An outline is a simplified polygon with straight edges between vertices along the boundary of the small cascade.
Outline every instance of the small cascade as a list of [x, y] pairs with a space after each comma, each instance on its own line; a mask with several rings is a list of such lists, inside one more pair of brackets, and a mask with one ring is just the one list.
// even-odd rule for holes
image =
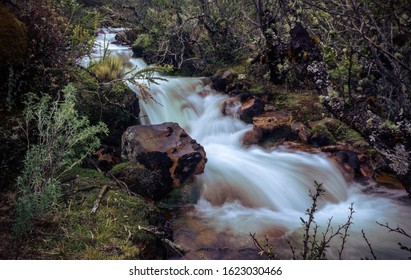
[[[308, 193], [314, 189], [314, 181], [323, 183], [326, 192], [319, 202], [319, 210], [316, 216], [317, 222], [323, 229], [332, 216], [332, 226], [345, 223], [349, 213], [348, 207], [354, 202], [354, 217], [349, 239], [345, 250], [344, 259], [358, 259], [370, 256], [367, 245], [362, 237], [361, 230], [364, 229], [375, 252], [380, 258], [404, 258], [407, 254], [399, 249], [397, 243], [405, 240], [402, 236], [390, 233], [375, 222], [388, 222], [395, 227], [399, 225], [411, 232], [411, 222], [409, 218], [409, 208], [396, 200], [375, 194], [364, 194], [359, 185], [349, 186], [340, 172], [325, 155], [291, 151], [281, 148], [269, 151], [256, 146], [244, 147], [241, 143], [241, 137], [253, 127], [233, 117], [223, 115], [222, 109], [227, 97], [211, 90], [198, 78], [166, 77], [168, 81], [160, 81], [149, 86], [155, 100], [140, 101], [144, 124], [155, 124], [165, 122], [176, 122], [205, 148], [208, 160], [204, 174], [197, 177], [193, 188], [200, 188], [196, 204], [175, 220], [175, 241], [194, 250], [206, 246], [219, 246], [241, 250], [254, 247], [248, 233], [255, 233], [261, 237], [267, 234], [277, 239], [287, 236], [299, 239], [301, 226], [300, 216], [306, 218], [305, 213], [312, 203]], [[133, 67], [141, 69], [147, 66], [141, 59], [132, 58], [130, 49], [126, 47], [110, 44], [109, 49], [113, 55], [126, 55]], [[114, 39], [113, 33], [98, 36], [97, 43], [103, 46]], [[339, 239], [337, 236], [335, 247], [329, 251], [328, 257], [336, 259]], [[234, 259], [246, 256], [233, 255]], [[278, 251], [287, 251], [285, 247]], [[99, 57], [96, 52], [94, 59]], [[219, 258], [225, 256], [213, 256]]]

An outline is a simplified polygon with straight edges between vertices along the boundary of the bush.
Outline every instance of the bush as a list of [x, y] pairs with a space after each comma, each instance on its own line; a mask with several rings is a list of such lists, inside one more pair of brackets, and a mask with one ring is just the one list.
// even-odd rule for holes
[[[107, 128], [102, 122], [95, 126], [90, 126], [87, 118], [78, 116], [75, 106], [76, 101], [75, 94], [75, 88], [69, 84], [63, 91], [63, 97], [53, 101], [48, 95], [38, 98], [33, 94], [28, 96], [25, 109], [20, 124], [27, 138], [28, 150], [24, 162], [23, 170], [17, 181], [17, 186], [21, 194], [16, 203], [16, 210], [17, 214], [14, 229], [15, 234], [21, 236], [28, 232], [31, 227], [32, 220], [39, 217], [55, 208], [59, 197], [59, 178], [88, 155], [101, 144], [97, 136], [101, 133], [107, 133]], [[35, 143], [31, 142], [34, 137]]]

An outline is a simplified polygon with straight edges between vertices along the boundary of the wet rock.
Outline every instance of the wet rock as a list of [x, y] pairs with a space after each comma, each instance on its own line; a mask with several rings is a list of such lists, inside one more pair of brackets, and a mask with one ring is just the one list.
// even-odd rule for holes
[[136, 31], [134, 30], [124, 30], [117, 32], [117, 34], [115, 36], [116, 43], [122, 45], [132, 45], [137, 38], [138, 35]]
[[293, 132], [291, 128], [291, 118], [279, 112], [267, 112], [259, 116], [253, 118], [253, 122], [254, 128], [260, 130], [262, 134], [261, 142], [267, 139], [276, 140], [295, 140], [296, 136]]
[[360, 165], [360, 169], [359, 170], [362, 177], [367, 178], [372, 178], [372, 177], [374, 173], [374, 172], [370, 166], [369, 165], [365, 163], [361, 163]]
[[239, 118], [240, 110], [242, 104], [238, 97], [231, 97], [224, 102], [222, 111], [223, 115], [228, 116], [230, 116], [234, 118]]
[[231, 97], [224, 102], [223, 109], [222, 111], [224, 115], [231, 116], [235, 118], [238, 118], [242, 120], [247, 123], [252, 123], [254, 117], [259, 115], [263, 113], [265, 104], [263, 100], [253, 97], [251, 93], [247, 93], [245, 92], [233, 97]]
[[242, 138], [242, 140], [243, 144], [247, 146], [257, 144], [259, 143], [263, 135], [262, 131], [259, 129], [254, 127], [252, 130], [246, 132]]
[[333, 146], [322, 147], [321, 151], [328, 153], [330, 156], [336, 163], [347, 180], [350, 181], [355, 180], [353, 179], [367, 178], [367, 179], [372, 178], [374, 171], [370, 166], [368, 162], [368, 157], [360, 150], [356, 148], [349, 145], [331, 145]]
[[240, 119], [247, 123], [253, 123], [253, 118], [263, 113], [264, 111], [264, 103], [265, 102], [260, 99], [253, 98], [247, 101], [248, 102], [243, 103], [240, 109]]
[[222, 92], [227, 92], [227, 89], [229, 85], [233, 83], [233, 82], [236, 77], [236, 75], [230, 71], [225, 71], [225, 72], [218, 74], [214, 75], [211, 79], [211, 87], [215, 90]]
[[379, 172], [375, 174], [375, 181], [380, 184], [391, 188], [403, 190], [405, 189], [404, 185], [401, 183], [395, 175], [385, 172]]
[[301, 143], [306, 144], [308, 143], [308, 133], [306, 128], [304, 124], [300, 122], [296, 122], [291, 124], [291, 128], [293, 132], [293, 133], [297, 135], [298, 139]]
[[190, 179], [194, 175], [203, 173], [207, 160], [204, 148], [193, 139], [176, 123], [167, 122], [162, 124], [154, 125], [142, 125], [129, 127], [122, 137], [122, 157], [140, 165], [144, 169], [159, 173], [166, 184], [172, 187], [176, 187]]

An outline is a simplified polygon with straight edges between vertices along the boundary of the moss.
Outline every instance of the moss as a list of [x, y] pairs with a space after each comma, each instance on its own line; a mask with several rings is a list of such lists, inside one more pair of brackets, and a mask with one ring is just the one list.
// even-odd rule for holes
[[347, 129], [345, 132], [344, 139], [351, 143], [355, 146], [360, 147], [365, 147], [370, 148], [370, 146], [368, 142], [356, 131], [347, 127]]
[[336, 119], [332, 118], [325, 118], [311, 124], [310, 136], [316, 133], [323, 135], [329, 139], [334, 143], [340, 142], [341, 143], [348, 143], [356, 147], [360, 147], [368, 149], [371, 147], [362, 136], [356, 131], [352, 129], [344, 123]]
[[[107, 179], [103, 174], [94, 170], [75, 167], [68, 175], [78, 174], [79, 178], [64, 187], [66, 191], [66, 202], [61, 208], [61, 212], [53, 217], [55, 224], [47, 226], [47, 230], [41, 230], [32, 234], [36, 238], [34, 243], [27, 244], [27, 253], [30, 249], [31, 259], [148, 259], [164, 258], [165, 252], [159, 247], [157, 238], [151, 234], [139, 229], [139, 226], [146, 227], [151, 225], [159, 226], [159, 210], [147, 204], [142, 198], [127, 195], [123, 190], [118, 188], [113, 181]], [[95, 215], [89, 214], [103, 185], [108, 185], [110, 188], [101, 201], [100, 207]], [[31, 236], [30, 241], [34, 241]]]
[[77, 89], [78, 87], [79, 91], [83, 90], [95, 92], [97, 91], [99, 86], [98, 84], [98, 80], [88, 72], [85, 70], [79, 67], [73, 67], [68, 70], [70, 70], [70, 74], [71, 80]]
[[84, 168], [76, 166], [70, 170], [66, 175], [68, 177], [79, 176], [79, 179], [77, 181], [77, 187], [81, 187], [84, 186], [84, 187], [96, 185], [113, 185], [113, 182], [102, 173], [94, 169]]
[[399, 130], [398, 126], [391, 122], [392, 121], [387, 120], [379, 126], [379, 129], [382, 129], [387, 128], [394, 131], [398, 131]]
[[111, 173], [115, 174], [123, 171], [131, 167], [133, 165], [128, 161], [124, 162], [123, 162], [116, 165], [112, 168]]
[[280, 88], [275, 91], [274, 100], [275, 105], [281, 110], [292, 112], [294, 120], [303, 122], [318, 121], [329, 115], [328, 111], [324, 108], [320, 101], [318, 94], [314, 91], [288, 91], [284, 89]]

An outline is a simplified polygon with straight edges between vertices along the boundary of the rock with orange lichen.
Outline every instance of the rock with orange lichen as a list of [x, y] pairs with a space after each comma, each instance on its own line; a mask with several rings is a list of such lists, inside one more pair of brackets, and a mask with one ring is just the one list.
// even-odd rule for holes
[[203, 173], [207, 160], [204, 148], [193, 139], [176, 123], [167, 122], [162, 124], [152, 125], [141, 125], [129, 127], [122, 136], [122, 157], [132, 162], [136, 163], [144, 169], [158, 173], [161, 177], [164, 183], [172, 187], [177, 187], [193, 177], [194, 175]]

